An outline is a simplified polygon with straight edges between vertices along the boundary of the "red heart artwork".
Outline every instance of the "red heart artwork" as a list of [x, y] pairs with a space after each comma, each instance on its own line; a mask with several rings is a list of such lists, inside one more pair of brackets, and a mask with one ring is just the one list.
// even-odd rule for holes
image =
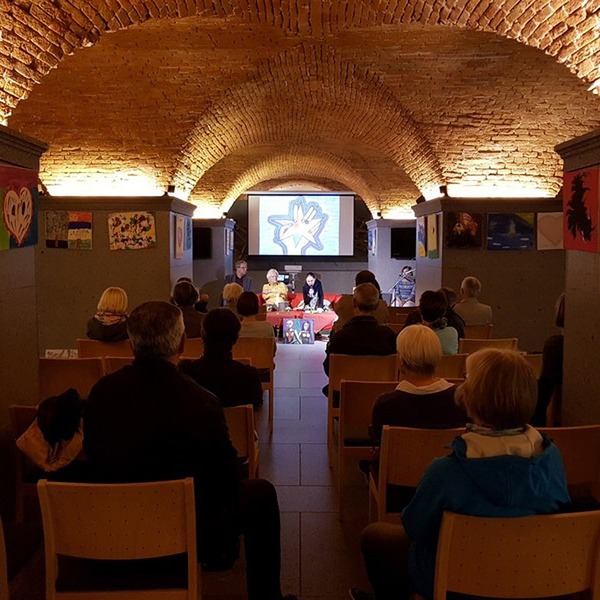
[[3, 218], [7, 230], [20, 247], [27, 237], [33, 221], [33, 217], [34, 207], [31, 192], [28, 188], [23, 186], [18, 193], [14, 190], [10, 190], [6, 192], [3, 203]]

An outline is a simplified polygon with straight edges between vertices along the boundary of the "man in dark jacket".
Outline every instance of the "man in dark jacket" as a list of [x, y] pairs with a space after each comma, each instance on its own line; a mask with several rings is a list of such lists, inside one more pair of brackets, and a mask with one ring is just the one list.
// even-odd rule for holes
[[354, 312], [355, 316], [346, 323], [333, 337], [330, 341], [327, 348], [327, 354], [324, 364], [325, 373], [329, 375], [329, 354], [364, 355], [390, 355], [396, 353], [396, 334], [386, 326], [380, 325], [374, 315], [379, 302], [379, 292], [373, 284], [366, 283], [356, 286], [353, 294]]
[[193, 476], [195, 485], [199, 554], [201, 561], [220, 568], [231, 566], [235, 559], [237, 535], [244, 534], [247, 568], [248, 597], [252, 600], [280, 600], [280, 523], [276, 492], [270, 483], [262, 480], [240, 482], [237, 469], [237, 454], [230, 440], [224, 414], [215, 396], [178, 371], [176, 364], [185, 340], [183, 319], [180, 310], [170, 303], [154, 301], [142, 304], [132, 311], [127, 326], [135, 357], [133, 364], [102, 378], [91, 390], [84, 420], [84, 448], [89, 459], [92, 479], [109, 482], [146, 481], [175, 479]]

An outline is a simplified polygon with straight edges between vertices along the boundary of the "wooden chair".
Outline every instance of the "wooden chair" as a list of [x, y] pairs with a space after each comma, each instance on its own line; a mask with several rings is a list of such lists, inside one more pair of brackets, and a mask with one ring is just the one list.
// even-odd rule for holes
[[486, 325], [470, 326], [465, 326], [464, 329], [465, 334], [465, 338], [472, 339], [490, 339], [492, 336], [493, 324], [484, 324]]
[[134, 359], [131, 357], [107, 356], [104, 359], [104, 364], [105, 374], [109, 374], [114, 372], [132, 363]]
[[191, 359], [196, 359], [204, 354], [204, 347], [202, 338], [186, 338], [182, 355], [182, 358]]
[[533, 369], [535, 373], [536, 379], [539, 379], [542, 371], [543, 361], [543, 354], [524, 354], [523, 356]]
[[444, 378], [464, 378], [466, 371], [466, 359], [469, 354], [457, 354], [455, 355], [443, 355], [441, 361], [436, 368], [435, 373], [436, 376]]
[[552, 596], [571, 596], [590, 589], [592, 600], [600, 599], [600, 511], [510, 518], [491, 518], [468, 516], [444, 512], [438, 541], [435, 579], [434, 600], [446, 600], [448, 592], [456, 592], [461, 598], [465, 595], [501, 598], [540, 598]]
[[[38, 478], [43, 474], [30, 459], [25, 454], [15, 447], [15, 468], [16, 492], [15, 519], [17, 523], [23, 523], [25, 515], [25, 506], [26, 498], [37, 498], [37, 490], [36, 486]], [[28, 428], [36, 417], [37, 411], [37, 406], [10, 405], [9, 412], [12, 428], [12, 435], [15, 440], [21, 436]]]
[[485, 348], [493, 348], [514, 350], [518, 350], [518, 338], [494, 339], [474, 339], [464, 338], [459, 341], [459, 354], [470, 354]]
[[371, 522], [376, 521], [397, 523], [399, 519], [399, 512], [388, 512], [388, 485], [416, 487], [425, 470], [434, 458], [445, 456], [451, 453], [446, 447], [456, 436], [465, 433], [464, 428], [456, 429], [424, 429], [400, 427], [391, 427], [384, 424], [380, 449], [380, 458], [378, 479], [371, 473], [369, 487], [369, 513]]
[[258, 439], [255, 431], [254, 412], [252, 405], [246, 405], [224, 408], [224, 411], [229, 431], [230, 438], [240, 457], [246, 457], [248, 465], [248, 479], [254, 479], [258, 477], [259, 465], [259, 450]]
[[82, 398], [87, 398], [92, 387], [104, 374], [103, 358], [94, 358], [60, 359], [53, 359], [39, 358], [39, 396], [40, 400], [60, 394], [70, 388], [75, 388]]
[[389, 322], [394, 323], [404, 324], [409, 314], [418, 309], [418, 307], [388, 307], [388, 318]]
[[562, 457], [569, 490], [574, 500], [581, 498], [593, 498], [600, 503], [600, 425], [589, 425], [587, 426], [537, 428], [552, 440], [559, 449]]
[[327, 437], [329, 461], [331, 467], [333, 458], [333, 439], [334, 419], [339, 418], [340, 412], [339, 406], [334, 406], [334, 392], [340, 392], [342, 379], [358, 381], [398, 381], [397, 355], [379, 356], [356, 356], [337, 354], [331, 354], [329, 360], [328, 406], [327, 429]]
[[340, 386], [340, 411], [339, 426], [338, 463], [338, 492], [339, 512], [340, 520], [343, 515], [343, 500], [345, 459], [369, 459], [373, 457], [373, 447], [369, 432], [369, 427], [372, 421], [373, 406], [380, 395], [393, 391], [397, 387], [398, 381], [374, 382], [348, 381], [344, 379]]
[[0, 519], [0, 600], [9, 600], [8, 570], [7, 564], [6, 549], [3, 527], [1, 517]]
[[252, 366], [252, 362], [250, 358], [246, 358], [239, 357], [235, 358], [236, 363], [237, 362], [248, 365], [248, 366]]
[[76, 339], [79, 358], [92, 358], [110, 356], [123, 356], [133, 358], [133, 350], [130, 341], [126, 340], [117, 342], [105, 342], [96, 340], [84, 339]]
[[269, 431], [273, 433], [274, 409], [274, 342], [273, 338], [239, 338], [233, 348], [233, 357], [236, 361], [239, 358], [250, 358], [252, 366], [260, 370], [269, 370], [269, 378], [267, 382], [262, 382], [262, 389], [268, 391], [269, 395]]
[[389, 322], [389, 323], [384, 324], [393, 331], [395, 335], [398, 335], [402, 329], [404, 324], [400, 323], [393, 323]]
[[[46, 565], [46, 600], [93, 598], [97, 600], [127, 599], [196, 600], [199, 592], [196, 553], [196, 525], [193, 480], [189, 478], [185, 480], [129, 484], [87, 484], [55, 483], [41, 480], [38, 484], [44, 530]], [[160, 572], [160, 562], [156, 560], [140, 573], [136, 573], [134, 559], [155, 559], [184, 553], [188, 556], [182, 563], [183, 571], [175, 576], [176, 581], [158, 581], [162, 578], [172, 579], [171, 573]], [[71, 580], [63, 568], [65, 561], [62, 557], [71, 557], [68, 562], [75, 563]], [[110, 560], [110, 564], [94, 562], [93, 568], [87, 568], [91, 561], [78, 559]], [[115, 561], [127, 561], [115, 577]], [[132, 573], [142, 581], [131, 582]], [[158, 587], [151, 587], [155, 574]], [[114, 589], [122, 584], [125, 589]]]

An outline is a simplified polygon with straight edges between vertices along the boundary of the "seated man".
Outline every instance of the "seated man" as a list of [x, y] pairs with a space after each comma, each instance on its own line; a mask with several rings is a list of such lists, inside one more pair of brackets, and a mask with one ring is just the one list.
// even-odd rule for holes
[[[225, 308], [218, 308], [209, 312], [204, 319], [202, 337], [204, 344], [204, 355], [196, 360], [187, 360], [180, 363], [180, 370], [217, 397], [222, 407], [252, 404], [255, 408], [262, 405], [263, 395], [259, 373], [254, 367], [235, 361], [232, 356], [232, 348], [237, 341], [241, 326], [238, 318], [229, 310]], [[244, 292], [252, 295], [256, 297], [252, 292]]]
[[461, 284], [461, 301], [455, 305], [454, 310], [464, 321], [467, 326], [476, 326], [492, 324], [492, 307], [481, 303], [477, 300], [482, 288], [480, 281], [474, 277], [465, 277]]
[[229, 438], [225, 417], [216, 397], [179, 372], [176, 365], [185, 341], [183, 318], [179, 309], [168, 302], [145, 302], [132, 311], [127, 326], [135, 357], [134, 363], [100, 379], [91, 390], [84, 419], [84, 448], [89, 459], [92, 480], [107, 482], [150, 481], [193, 477], [195, 486], [199, 553], [200, 561], [221, 568], [231, 566], [236, 558], [237, 536], [242, 532], [245, 541], [248, 595], [251, 600], [281, 600], [280, 581], [280, 528], [278, 503], [274, 487], [265, 480], [239, 481], [236, 452]]
[[375, 523], [363, 530], [362, 551], [374, 595], [353, 589], [350, 595], [355, 600], [369, 600], [407, 599], [414, 592], [429, 600], [433, 597], [435, 564], [439, 530], [444, 510], [469, 515], [487, 517], [512, 517], [556, 513], [570, 501], [560, 453], [555, 445], [528, 424], [536, 405], [536, 380], [532, 369], [521, 355], [514, 351], [485, 349], [471, 355], [467, 360], [468, 377], [457, 395], [473, 423], [466, 434], [456, 438], [451, 445], [452, 454], [431, 462], [420, 481], [415, 496], [402, 513], [402, 524]]
[[197, 311], [195, 307], [199, 298], [198, 290], [193, 284], [187, 281], [180, 281], [175, 285], [172, 296], [173, 303], [181, 309], [184, 319], [185, 333], [187, 338], [201, 338], [202, 324], [204, 316], [202, 312]]
[[305, 283], [302, 289], [303, 295], [304, 309], [309, 308], [313, 309], [318, 308], [323, 308], [324, 304], [324, 294], [321, 281], [317, 279], [314, 273], [309, 272], [306, 277]]
[[[353, 296], [350, 294], [344, 294], [333, 306], [333, 310], [339, 316], [332, 326], [332, 332], [337, 333], [354, 315], [354, 307]], [[380, 294], [379, 285], [373, 273], [367, 270], [364, 270], [357, 273], [355, 277], [355, 287], [367, 283], [374, 285]], [[373, 314], [378, 323], [383, 325], [388, 322], [388, 308], [385, 300], [379, 299], [377, 306]]]
[[374, 315], [379, 305], [379, 291], [372, 283], [365, 283], [357, 286], [354, 290], [353, 298], [354, 310], [354, 317], [347, 322], [342, 329], [333, 336], [327, 347], [327, 355], [324, 362], [325, 373], [329, 376], [329, 354], [364, 355], [385, 355], [396, 354], [396, 334], [386, 326], [380, 325]]

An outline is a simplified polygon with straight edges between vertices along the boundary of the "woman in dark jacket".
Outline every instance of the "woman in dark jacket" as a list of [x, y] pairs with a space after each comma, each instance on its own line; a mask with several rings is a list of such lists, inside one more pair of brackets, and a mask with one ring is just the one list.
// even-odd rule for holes
[[109, 287], [103, 293], [97, 306], [97, 310], [95, 314], [87, 323], [87, 338], [107, 342], [111, 342], [122, 341], [128, 339], [127, 328], [127, 318], [128, 298], [126, 293], [121, 287]]

